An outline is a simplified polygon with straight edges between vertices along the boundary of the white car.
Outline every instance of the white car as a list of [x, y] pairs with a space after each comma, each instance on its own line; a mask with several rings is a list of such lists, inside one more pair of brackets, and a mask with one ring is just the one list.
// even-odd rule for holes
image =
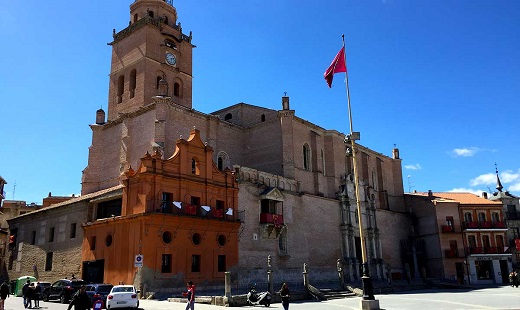
[[130, 308], [137, 309], [139, 305], [139, 301], [137, 295], [138, 292], [133, 285], [115, 285], [111, 290], [107, 297], [106, 302], [106, 306], [107, 310], [115, 308]]

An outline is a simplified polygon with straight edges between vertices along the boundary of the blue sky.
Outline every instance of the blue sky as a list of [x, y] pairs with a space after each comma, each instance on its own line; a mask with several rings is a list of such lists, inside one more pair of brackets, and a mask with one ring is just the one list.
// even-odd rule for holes
[[[336, 74], [330, 90], [322, 75], [341, 47], [341, 35], [345, 34], [354, 130], [361, 132], [361, 144], [390, 157], [394, 143], [401, 151], [404, 191], [495, 191], [495, 161], [498, 166], [502, 183], [513, 194], [520, 195], [519, 128], [520, 96], [520, 1], [372, 0], [310, 1], [281, 0], [215, 1], [175, 0], [174, 4], [185, 33], [193, 32], [193, 108], [206, 113], [240, 102], [281, 110], [281, 98], [286, 91], [296, 115], [327, 129], [348, 132], [348, 116], [344, 74]], [[0, 174], [8, 183], [5, 189], [7, 198], [39, 203], [49, 194], [66, 196], [80, 193], [81, 172], [86, 166], [91, 137], [90, 124], [94, 123], [96, 110], [107, 105], [111, 49], [112, 29], [119, 31], [128, 25], [131, 0], [45, 1], [0, 1], [0, 69], [1, 145]]]

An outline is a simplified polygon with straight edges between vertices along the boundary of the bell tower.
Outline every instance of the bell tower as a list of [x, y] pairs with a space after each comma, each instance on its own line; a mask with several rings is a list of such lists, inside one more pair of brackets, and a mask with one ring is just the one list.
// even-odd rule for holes
[[[109, 88], [108, 121], [116, 120], [121, 114], [131, 113], [152, 102], [152, 97], [159, 95], [166, 95], [170, 97], [172, 103], [192, 108], [192, 50], [195, 46], [191, 44], [192, 36], [183, 34], [181, 24], [177, 22], [177, 12], [171, 0], [136, 0], [130, 6], [130, 19], [128, 27], [118, 32], [113, 31], [113, 41], [107, 44], [112, 46], [111, 66]], [[164, 80], [167, 84], [167, 94], [159, 93], [164, 91], [164, 87], [160, 89], [160, 84], [164, 85]]]

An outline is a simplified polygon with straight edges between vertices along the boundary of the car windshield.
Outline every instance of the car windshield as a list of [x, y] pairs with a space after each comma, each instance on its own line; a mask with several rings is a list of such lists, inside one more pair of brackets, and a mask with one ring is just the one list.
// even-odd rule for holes
[[113, 288], [112, 292], [133, 292], [133, 287], [116, 287], [114, 288]]
[[102, 293], [109, 293], [113, 286], [111, 285], [100, 285], [99, 287], [98, 285], [97, 292]]

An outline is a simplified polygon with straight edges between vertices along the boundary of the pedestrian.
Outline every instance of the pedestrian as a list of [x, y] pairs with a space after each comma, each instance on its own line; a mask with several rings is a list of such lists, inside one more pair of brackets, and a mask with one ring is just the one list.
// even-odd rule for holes
[[282, 301], [282, 305], [284, 309], [284, 310], [288, 310], [289, 309], [289, 305], [290, 293], [288, 286], [286, 282], [285, 281], [282, 285], [282, 286], [278, 293], [279, 293], [280, 296]]
[[40, 308], [39, 303], [39, 301], [41, 297], [41, 287], [36, 281], [34, 291], [34, 300], [35, 308], [39, 309]]
[[22, 290], [23, 300], [25, 309], [26, 308], [31, 308], [31, 303], [30, 299], [29, 299], [27, 294], [29, 289], [30, 281], [31, 280], [27, 280], [25, 284], [23, 285]]
[[186, 310], [190, 309], [193, 310], [194, 310], [195, 296], [195, 286], [192, 281], [188, 281], [187, 284], [187, 292], [185, 292], [184, 291], [183, 296], [187, 297], [187, 299]]
[[0, 287], [0, 310], [4, 310], [5, 300], [9, 297], [10, 291], [8, 284], [4, 281]]
[[67, 310], [71, 310], [71, 309], [73, 305], [75, 310], [90, 310], [91, 308], [91, 304], [90, 299], [87, 293], [86, 292], [86, 286], [82, 285], [78, 291], [74, 294], [70, 303], [67, 309]]
[[514, 271], [513, 276], [513, 282], [515, 287], [516, 287], [517, 289], [520, 284], [519, 275], [517, 271]]

